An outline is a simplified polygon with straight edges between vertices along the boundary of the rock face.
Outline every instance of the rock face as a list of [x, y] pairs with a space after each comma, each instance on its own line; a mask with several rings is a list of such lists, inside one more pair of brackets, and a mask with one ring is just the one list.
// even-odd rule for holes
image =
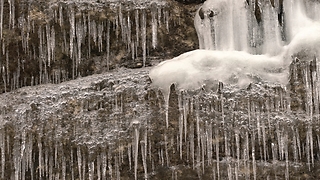
[[1, 1], [0, 6], [0, 32], [2, 41], [0, 45], [3, 52], [0, 56], [2, 60], [0, 63], [2, 80], [0, 82], [1, 93], [25, 86], [47, 83], [56, 83], [110, 70], [122, 66], [135, 68], [149, 65], [149, 57], [169, 58], [198, 47], [197, 38], [193, 24], [193, 18], [196, 10], [196, 6], [184, 6], [174, 1], [153, 0], [149, 1], [144, 0], [118, 1], [29, 1]]
[[[263, 84], [252, 84], [246, 89], [238, 89], [228, 85], [218, 84], [215, 89], [201, 89], [190, 92], [185, 91], [177, 92], [172, 84], [168, 105], [160, 90], [151, 87], [147, 68], [133, 70], [122, 68], [103, 74], [90, 76], [58, 84], [49, 84], [22, 88], [1, 95], [0, 174], [2, 179], [107, 179], [160, 179], [171, 178], [184, 179], [243, 178], [288, 178], [292, 177], [305, 178], [319, 178], [319, 115], [318, 97], [315, 90], [318, 78], [312, 75], [318, 73], [316, 61], [301, 61], [292, 62], [291, 86], [285, 87]], [[313, 79], [306, 81], [300, 81], [306, 76]], [[301, 69], [296, 73], [292, 73], [296, 69]]]
[[[168, 103], [160, 90], [153, 88], [148, 75], [150, 68], [131, 69], [125, 68], [112, 68], [121, 62], [128, 67], [137, 67], [155, 63], [152, 53], [161, 57], [175, 56], [180, 51], [186, 51], [196, 46], [196, 41], [191, 19], [194, 7], [186, 7], [148, 4], [143, 4], [141, 8], [130, 9], [134, 4], [118, 4], [107, 6], [103, 3], [96, 2], [76, 3], [67, 2], [53, 3], [28, 3], [24, 1], [4, 2], [5, 12], [5, 25], [1, 28], [4, 33], [2, 43], [5, 53], [0, 55], [8, 58], [2, 62], [3, 91], [13, 91], [0, 94], [0, 179], [7, 179], [158, 179], [290, 179], [319, 179], [320, 136], [319, 131], [319, 64], [317, 58], [297, 53], [293, 58], [290, 67], [290, 78], [287, 86], [260, 83], [252, 84], [244, 89], [221, 83], [209, 89], [205, 87], [194, 91], [176, 91], [173, 84], [171, 88]], [[25, 4], [25, 17], [17, 21], [18, 14], [12, 15]], [[157, 21], [157, 41], [153, 41], [155, 36], [151, 27], [153, 21]], [[79, 74], [83, 77], [60, 83], [69, 79], [76, 78]], [[19, 53], [13, 52], [16, 46]], [[19, 42], [10, 41], [9, 37]], [[36, 86], [17, 87], [40, 84]], [[128, 64], [131, 58], [135, 60]], [[91, 75], [103, 71], [107, 72]]]

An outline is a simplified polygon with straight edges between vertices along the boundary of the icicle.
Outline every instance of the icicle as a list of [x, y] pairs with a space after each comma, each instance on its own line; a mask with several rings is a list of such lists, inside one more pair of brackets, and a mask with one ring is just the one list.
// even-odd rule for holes
[[49, 23], [47, 24], [46, 25], [46, 34], [47, 50], [47, 57], [48, 65], [50, 68], [51, 57], [52, 52], [51, 54], [51, 48], [50, 44], [51, 38], [50, 39], [51, 32]]
[[217, 170], [217, 174], [218, 180], [220, 179], [220, 167], [219, 163], [220, 165], [220, 161], [219, 158], [220, 160], [219, 153], [220, 155], [219, 148], [219, 141], [220, 137], [219, 134], [219, 130], [216, 126], [215, 128], [215, 143], [216, 157], [216, 161], [217, 165], [216, 163]]
[[[29, 135], [27, 155], [28, 157], [27, 156], [28, 160], [29, 168], [31, 171], [32, 172], [34, 172], [34, 164], [32, 160], [34, 159], [32, 159], [33, 155], [33, 143], [34, 145], [33, 137]], [[31, 173], [31, 179], [33, 180], [34, 178], [34, 173]]]
[[89, 180], [93, 180], [94, 178], [94, 169], [95, 169], [94, 165], [94, 161], [90, 162], [89, 161], [88, 168]]
[[82, 167], [82, 178], [85, 180], [87, 179], [86, 174], [87, 174], [86, 167], [88, 165], [89, 167], [89, 164], [87, 164], [86, 160], [86, 158], [84, 152], [81, 153], [83, 153], [82, 156], [82, 162], [83, 160]]
[[81, 171], [82, 167], [82, 160], [81, 151], [80, 147], [77, 147], [77, 156], [78, 166], [79, 176], [79, 180], [82, 180], [82, 178], [83, 180]]
[[66, 180], [66, 160], [65, 156], [62, 156], [62, 180]]
[[110, 55], [110, 22], [108, 19], [107, 23], [107, 27], [106, 32], [107, 30], [106, 41], [106, 47], [107, 59], [106, 57], [107, 61], [107, 70], [110, 70], [110, 59], [109, 61]]
[[313, 168], [314, 164], [314, 157], [313, 144], [312, 129], [310, 125], [308, 125], [306, 137], [306, 150], [307, 162], [309, 170], [309, 172], [311, 168], [310, 164], [311, 164]]
[[190, 147], [190, 153], [193, 170], [195, 167], [195, 149], [194, 145], [195, 147], [194, 142], [194, 127], [193, 123], [190, 124], [189, 133], [190, 131], [189, 135], [189, 139], [187, 141]]
[[162, 148], [158, 151], [159, 159], [159, 164], [161, 164], [161, 166], [164, 166], [164, 160], [163, 153], [163, 149]]
[[103, 26], [102, 22], [98, 24], [98, 29], [97, 27], [98, 31], [97, 29], [98, 33], [97, 31], [98, 39], [98, 48], [100, 53], [102, 50], [102, 36], [104, 27]]
[[10, 77], [9, 62], [9, 55], [8, 48], [5, 55], [6, 55], [6, 76], [7, 78], [6, 83], [9, 84], [10, 84]]
[[107, 160], [107, 155], [105, 151], [104, 150], [101, 154], [102, 158], [102, 179], [107, 179], [106, 174], [107, 176], [107, 165], [108, 167]]
[[138, 157], [139, 141], [139, 131], [137, 127], [135, 127], [134, 130], [134, 143], [133, 141], [134, 147], [134, 170], [135, 180], [137, 180], [138, 176], [137, 178], [138, 161]]
[[3, 33], [3, 20], [4, 8], [3, 10], [4, 4], [4, 0], [0, 0], [0, 36], [2, 41]]
[[43, 146], [44, 150], [44, 163], [43, 167], [44, 171], [43, 169], [44, 173], [43, 171], [44, 176], [48, 178], [49, 179], [50, 179], [49, 168], [49, 156], [48, 147], [44, 144], [43, 143], [44, 147]]
[[200, 135], [201, 149], [201, 157], [202, 171], [202, 175], [205, 171], [205, 156], [206, 150], [205, 152], [206, 148], [206, 140], [203, 130], [204, 127], [201, 127]]
[[82, 52], [81, 50], [82, 40], [84, 36], [84, 29], [82, 20], [81, 17], [77, 23], [76, 21], [75, 27], [76, 25], [76, 30], [77, 46], [77, 50], [78, 52], [76, 64], [78, 67], [79, 63], [80, 65]]
[[265, 124], [263, 120], [262, 121], [262, 128], [261, 126], [262, 130], [262, 134], [263, 146], [263, 154], [264, 160], [266, 163], [267, 159], [267, 152], [268, 148], [267, 150], [266, 139], [266, 135]]
[[132, 144], [128, 144], [128, 150], [127, 148], [128, 154], [129, 168], [130, 171], [132, 168], [132, 158], [131, 160], [132, 156], [131, 154], [132, 148]]
[[230, 164], [228, 164], [227, 169], [228, 179], [231, 180], [233, 179], [232, 172], [232, 170], [230, 169], [232, 169]]
[[144, 10], [142, 14], [141, 27], [141, 36], [143, 56], [143, 67], [145, 67], [146, 63], [146, 50], [147, 52], [146, 47], [147, 49], [146, 45], [147, 47], [146, 32], [147, 21], [146, 18], [146, 13]]
[[148, 179], [147, 166], [147, 147], [146, 149], [147, 143], [147, 131], [145, 131], [144, 139], [143, 143], [139, 143], [141, 144], [141, 153], [143, 165], [145, 177], [145, 179]]
[[43, 37], [42, 30], [41, 26], [39, 26], [38, 32], [39, 42], [40, 40], [39, 45], [39, 70], [40, 68], [39, 75], [39, 84], [43, 83], [42, 82], [42, 65], [44, 57], [43, 41]]
[[257, 170], [255, 156], [255, 134], [253, 131], [251, 139], [252, 141], [252, 162], [253, 170], [254, 180], [256, 180], [257, 176]]
[[42, 152], [43, 148], [42, 150], [42, 144], [40, 134], [38, 137], [38, 147], [39, 151], [38, 155], [39, 167], [38, 166], [39, 170], [38, 168], [39, 172], [39, 177], [42, 178], [44, 173], [43, 172], [44, 165], [43, 161]]
[[27, 160], [26, 153], [26, 134], [25, 130], [22, 131], [21, 140], [20, 155], [21, 173], [20, 171], [21, 177], [22, 178], [20, 179], [25, 180], [25, 174], [27, 166], [26, 161]]
[[184, 138], [186, 143], [187, 141], [187, 116], [189, 112], [188, 107], [189, 107], [189, 103], [188, 99], [185, 99], [184, 97], [183, 106], [183, 110], [184, 126]]
[[301, 145], [299, 131], [297, 128], [295, 132], [296, 132], [296, 137], [298, 152], [298, 157], [300, 161], [302, 157], [301, 149]]
[[73, 50], [74, 44], [73, 46], [75, 35], [75, 15], [74, 8], [72, 7], [70, 7], [69, 11], [68, 15], [69, 14], [70, 31], [69, 36], [70, 34], [70, 40], [69, 44], [70, 52], [70, 57], [73, 58]]
[[64, 53], [69, 53], [69, 51], [67, 43], [67, 33], [65, 28], [64, 27], [62, 31], [63, 37], [63, 48], [62, 49]]
[[169, 106], [170, 90], [170, 86], [168, 89], [162, 90], [162, 92], [165, 102], [164, 101], [165, 114], [166, 128], [168, 128], [169, 124], [169, 116], [168, 118], [169, 114]]
[[119, 159], [115, 153], [114, 160], [115, 158], [115, 163], [114, 167], [115, 165], [116, 179], [119, 180], [120, 180], [120, 176], [119, 163]]
[[[200, 163], [201, 156], [200, 158], [201, 154], [200, 156], [201, 150], [200, 151], [201, 147], [201, 142], [199, 141], [201, 141], [200, 124], [199, 114], [198, 107], [195, 113], [196, 117], [195, 116], [196, 120], [196, 131], [197, 143], [196, 158], [196, 164], [199, 165], [200, 165], [201, 161]], [[197, 107], [199, 103], [197, 99], [196, 103]]]
[[[55, 61], [55, 42], [56, 44], [55, 39], [55, 33], [54, 26], [52, 26], [51, 29], [50, 42], [50, 46], [51, 54], [50, 54], [52, 62], [53, 61]], [[50, 62], [49, 65], [50, 67]]]
[[19, 17], [18, 20], [18, 25], [21, 30], [21, 42], [23, 49], [24, 52], [27, 52], [27, 45], [28, 39], [26, 38], [27, 36], [25, 34], [27, 30], [25, 29], [26, 25], [26, 22], [24, 17], [22, 16], [23, 17]]
[[59, 25], [62, 29], [63, 23], [64, 25], [63, 16], [63, 12], [62, 5], [59, 4]]
[[239, 129], [235, 129], [235, 133], [236, 147], [237, 162], [237, 167], [239, 167], [240, 163], [240, 149], [239, 134]]
[[136, 40], [135, 45], [136, 43], [135, 49], [136, 47], [135, 51], [136, 53], [136, 57], [138, 57], [138, 53], [137, 55], [138, 51], [139, 41], [140, 34], [139, 15], [139, 10], [137, 10], [139, 9], [135, 10], [135, 18], [136, 34]]
[[212, 156], [213, 148], [213, 134], [212, 129], [213, 131], [212, 123], [209, 123], [209, 126], [207, 121], [206, 120], [206, 125], [207, 129], [206, 127], [207, 131], [206, 129], [207, 133], [206, 131], [207, 139], [207, 157], [208, 165], [212, 165], [212, 160], [213, 154]]
[[4, 179], [5, 167], [6, 159], [5, 148], [6, 150], [5, 145], [5, 136], [4, 131], [2, 128], [0, 131], [0, 142], [1, 158], [1, 179]]
[[170, 161], [169, 162], [170, 157], [169, 159], [168, 148], [168, 140], [166, 132], [164, 136], [165, 150], [166, 162], [166, 166], [169, 167]]
[[6, 72], [5, 74], [6, 70], [5, 72], [5, 66], [3, 66], [2, 69], [2, 76], [4, 84], [4, 91], [7, 92], [6, 86], [7, 88], [6, 77]]
[[151, 11], [152, 15], [152, 47], [155, 49], [157, 45], [157, 37], [158, 23], [156, 17], [156, 11]]
[[157, 9], [158, 13], [157, 11], [158, 16], [158, 20], [157, 20], [160, 27], [161, 27], [161, 19], [162, 11], [161, 7], [158, 7]]
[[[126, 32], [127, 36], [127, 51], [130, 52], [130, 49], [132, 46], [131, 37], [131, 32], [132, 34], [131, 29], [131, 25], [130, 14], [128, 11], [127, 20], [127, 34]], [[132, 47], [131, 52], [132, 50], [134, 53], [134, 50]], [[134, 59], [134, 58], [135, 57], [131, 58]]]
[[101, 160], [102, 158], [100, 153], [97, 157], [96, 161], [97, 163], [97, 180], [101, 180]]
[[183, 109], [183, 107], [181, 107], [183, 102], [182, 101], [181, 93], [179, 93], [178, 95], [178, 99], [179, 115], [179, 142], [178, 140], [179, 144], [179, 149], [180, 155], [180, 159], [182, 159], [183, 149], [182, 150], [183, 138], [183, 113], [181, 112]]
[[20, 144], [19, 140], [20, 136], [19, 137], [15, 137], [14, 139], [13, 150], [13, 155], [14, 171], [14, 178], [15, 180], [19, 180], [21, 176], [21, 157], [22, 159], [21, 155]]
[[166, 10], [164, 10], [164, 17], [167, 31], [169, 32], [169, 12]]
[[285, 159], [286, 165], [286, 169], [285, 178], [288, 179], [289, 179], [289, 158], [288, 143], [288, 131], [285, 131], [284, 140], [285, 157], [286, 161]]
[[293, 136], [293, 141], [292, 139], [293, 143], [293, 160], [296, 164], [298, 161], [298, 156], [297, 143], [296, 134], [293, 127], [291, 127], [292, 132]]
[[113, 179], [113, 174], [112, 161], [111, 148], [110, 148], [108, 152], [108, 166], [110, 179]]
[[146, 129], [144, 135], [144, 150], [145, 156], [144, 154], [145, 158], [145, 165], [144, 169], [145, 173], [145, 179], [149, 178], [148, 177], [147, 164], [147, 155], [148, 155], [147, 151], [148, 147], [147, 148], [148, 142], [148, 129]]
[[14, 0], [8, 0], [9, 6], [9, 28], [13, 29], [14, 27], [14, 7], [13, 9], [14, 5]]
[[51, 155], [49, 155], [49, 151], [51, 150], [47, 149], [48, 156], [49, 160], [48, 161], [48, 165], [46, 166], [50, 166], [48, 168], [49, 180], [53, 180], [54, 176], [53, 169], [53, 156]]
[[122, 8], [122, 4], [120, 4], [119, 7], [118, 12], [119, 10], [118, 16], [117, 20], [118, 18], [119, 20], [121, 31], [121, 37], [123, 42], [125, 42], [126, 37], [125, 34], [125, 26], [123, 20]]

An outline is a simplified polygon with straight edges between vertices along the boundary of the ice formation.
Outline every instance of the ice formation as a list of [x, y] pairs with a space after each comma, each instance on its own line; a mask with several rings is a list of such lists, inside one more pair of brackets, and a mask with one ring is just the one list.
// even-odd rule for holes
[[236, 84], [243, 88], [251, 82], [258, 81], [285, 83], [286, 81], [286, 73], [281, 68], [284, 62], [281, 61], [281, 56], [273, 57], [262, 55], [254, 55], [240, 51], [230, 51], [226, 52], [222, 51], [204, 50], [195, 50], [183, 54], [170, 60], [160, 63], [157, 67], [150, 71], [150, 76], [155, 86], [160, 87], [165, 91], [168, 91], [171, 84], [175, 83], [179, 89], [189, 90], [190, 89], [194, 90], [202, 86], [209, 86], [213, 84], [218, 84], [219, 81], [231, 84]]
[[[212, 30], [222, 27], [221, 31], [213, 31], [202, 37], [221, 49], [207, 49], [205, 42], [201, 45], [204, 50], [195, 50], [159, 64], [150, 74], [154, 85], [159, 86], [166, 94], [166, 102], [163, 101], [163, 95], [149, 85], [149, 68], [131, 69], [120, 68], [110, 73], [98, 74], [58, 84], [49, 84], [33, 87], [27, 87], [0, 95], [0, 179], [90, 179], [234, 179], [306, 179], [319, 178], [320, 137], [319, 104], [320, 100], [319, 31], [319, 2], [314, 0], [299, 1], [295, 0], [265, 2], [261, 0], [233, 1], [209, 1], [205, 4], [224, 3], [232, 3], [228, 8], [232, 9], [226, 26], [204, 27]], [[133, 60], [139, 53], [147, 60], [149, 51], [156, 47], [162, 46], [160, 35], [156, 32], [162, 27], [172, 32], [170, 10], [160, 7], [151, 11], [142, 8], [134, 9], [128, 13], [121, 4], [111, 7], [116, 12], [112, 15], [110, 9], [102, 12], [99, 17], [92, 15], [95, 10], [86, 11], [73, 5], [80, 5], [64, 1], [55, 8], [48, 25], [34, 23], [45, 15], [40, 11], [23, 17], [16, 13], [20, 8], [14, 6], [18, 1], [8, 1], [0, 0], [0, 31], [6, 32], [3, 37], [7, 36], [8, 28], [19, 27], [21, 31], [22, 45], [28, 56], [18, 55], [17, 71], [10, 70], [13, 61], [8, 54], [11, 50], [6, 41], [1, 41], [3, 56], [0, 67], [4, 84], [18, 88], [21, 81], [23, 67], [33, 62], [28, 59], [31, 55], [39, 65], [40, 71], [35, 71], [39, 76], [31, 77], [32, 84], [44, 83], [48, 81], [48, 68], [52, 68], [61, 51], [73, 59], [73, 64], [68, 64], [73, 71], [72, 75], [77, 76], [81, 64], [96, 51], [106, 51], [107, 61], [112, 60], [112, 46], [123, 41]], [[207, 7], [203, 7], [200, 30], [212, 18], [220, 18]], [[224, 36], [224, 30], [230, 37], [226, 35], [227, 42], [210, 39], [211, 35], [216, 32], [215, 36]], [[271, 83], [288, 83], [286, 76], [291, 70], [289, 82], [293, 87], [284, 88]], [[175, 83], [177, 89], [202, 89], [193, 91], [169, 91], [170, 83]], [[217, 81], [233, 84], [224, 86], [221, 91], [214, 91]], [[269, 81], [268, 84], [253, 84], [247, 89], [238, 89], [233, 86], [246, 87], [247, 83]], [[59, 82], [62, 75], [57, 68], [57, 74], [53, 74], [53, 82]], [[10, 17], [4, 16], [3, 12], [11, 12]], [[251, 13], [262, 11], [261, 16]], [[147, 0], [131, 0], [138, 2], [147, 2]], [[244, 16], [239, 12], [247, 12], [248, 16]], [[246, 19], [247, 24], [238, 23]], [[166, 116], [166, 121], [158, 120]], [[13, 18], [19, 16], [19, 22]], [[27, 41], [35, 37], [36, 41]]]
[[[306, 8], [312, 4], [317, 5], [313, 2], [303, 3], [300, 1], [286, 1], [283, 6], [285, 6], [280, 8], [279, 3], [274, 2], [273, 6], [269, 1], [260, 4], [260, 6], [269, 6], [262, 8], [264, 11], [260, 20], [256, 17], [249, 13], [248, 9], [257, 7], [251, 7], [255, 4], [250, 1], [234, 1], [220, 0], [218, 1], [208, 0], [199, 9], [196, 14], [195, 20], [195, 24], [198, 34], [200, 49], [206, 50], [197, 50], [185, 53], [175, 58], [161, 63], [150, 72], [150, 76], [153, 82], [153, 85], [159, 87], [167, 94], [171, 84], [176, 84], [179, 89], [195, 89], [212, 84], [217, 84], [218, 81], [230, 84], [235, 84], [242, 88], [248, 85], [252, 82], [263, 81], [261, 82], [279, 83], [285, 85], [288, 81], [287, 77], [290, 63], [293, 55], [303, 52], [312, 56], [319, 56], [320, 38], [320, 25], [317, 21], [317, 13], [311, 17], [306, 13]], [[285, 19], [286, 26], [280, 27], [279, 16], [281, 8], [286, 14]], [[286, 35], [287, 40], [282, 39], [282, 35]], [[281, 33], [281, 27], [286, 29]]]

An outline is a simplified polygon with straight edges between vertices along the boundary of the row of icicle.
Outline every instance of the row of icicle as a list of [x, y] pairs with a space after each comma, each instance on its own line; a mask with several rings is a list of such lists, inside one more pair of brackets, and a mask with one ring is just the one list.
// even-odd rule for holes
[[[128, 10], [122, 7], [121, 2], [114, 7], [108, 3], [104, 4], [105, 9], [92, 7], [83, 8], [81, 4], [60, 2], [55, 6], [51, 6], [43, 12], [30, 2], [17, 3], [12, 0], [8, 0], [9, 6], [9, 19], [4, 19], [6, 1], [0, 0], [0, 27], [2, 54], [2, 60], [0, 63], [2, 80], [6, 91], [18, 88], [23, 86], [41, 84], [50, 82], [57, 83], [82, 76], [80, 68], [81, 63], [87, 59], [95, 56], [96, 51], [104, 56], [102, 61], [105, 61], [106, 69], [111, 69], [111, 66], [120, 62], [113, 62], [117, 52], [113, 52], [113, 46], [120, 46], [124, 44], [124, 51], [126, 56], [133, 61], [138, 58], [142, 57], [143, 66], [145, 66], [148, 52], [151, 48], [155, 49], [158, 45], [158, 32], [160, 27], [165, 27], [169, 32], [169, 11], [162, 5], [157, 6], [151, 10], [140, 8]], [[26, 66], [32, 61], [38, 62], [39, 72], [32, 72], [32, 77], [26, 77], [23, 73]], [[63, 67], [52, 66], [56, 63], [63, 63], [68, 60], [72, 61], [71, 66], [71, 73]], [[25, 10], [18, 14], [15, 14], [16, 5], [20, 9]], [[12, 31], [14, 38], [18, 42], [12, 42], [9, 35]], [[23, 50], [9, 48], [14, 43], [19, 47]], [[13, 70], [10, 63], [20, 65]], [[61, 59], [62, 54], [66, 55], [68, 59]], [[21, 33], [14, 34], [16, 31]], [[14, 52], [15, 56], [10, 55]]]
[[[212, 96], [208, 99], [201, 95], [194, 97], [184, 93], [178, 95], [178, 119], [170, 121], [170, 129], [165, 128], [165, 122], [154, 122], [147, 120], [140, 120], [133, 122], [129, 132], [133, 135], [125, 141], [120, 140], [110, 145], [90, 149], [84, 145], [70, 143], [64, 144], [41, 133], [37, 134], [29, 132], [27, 128], [21, 131], [12, 132], [9, 128], [3, 128], [0, 133], [0, 150], [1, 154], [0, 161], [1, 178], [22, 179], [37, 179], [41, 177], [48, 179], [112, 179], [120, 179], [124, 177], [139, 179], [157, 176], [158, 167], [170, 167], [173, 180], [183, 175], [180, 171], [180, 161], [184, 162], [186, 166], [200, 178], [204, 176], [217, 179], [236, 179], [243, 177], [257, 179], [263, 168], [269, 172], [268, 178], [283, 177], [288, 180], [295, 168], [311, 172], [315, 165], [316, 158], [320, 156], [320, 136], [315, 132], [319, 131], [316, 121], [312, 124], [306, 120], [301, 119], [296, 123], [295, 115], [291, 116], [286, 105], [286, 99], [277, 98], [281, 93], [274, 95], [261, 104], [255, 99], [234, 100], [223, 96]], [[123, 104], [115, 99], [113, 112], [119, 111], [118, 103]], [[155, 131], [159, 131], [165, 129], [160, 139]], [[164, 109], [164, 104], [159, 104], [160, 111]], [[246, 108], [240, 103], [247, 104]], [[43, 132], [41, 128], [36, 132]], [[164, 128], [158, 128], [159, 124]]]

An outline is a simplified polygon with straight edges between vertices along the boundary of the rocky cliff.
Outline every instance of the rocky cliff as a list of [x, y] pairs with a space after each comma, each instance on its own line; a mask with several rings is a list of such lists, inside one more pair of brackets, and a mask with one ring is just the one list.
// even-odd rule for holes
[[196, 10], [195, 5], [189, 6], [180, 5], [175, 2], [159, 1], [149, 4], [121, 4], [107, 5], [103, 2], [50, 2], [0, 1], [4, 5], [3, 18], [5, 22], [1, 28], [3, 32], [1, 71], [3, 78], [2, 87], [3, 91], [11, 91], [0, 95], [0, 179], [179, 179], [295, 179], [319, 179], [320, 140], [319, 133], [319, 97], [318, 93], [319, 69], [317, 57], [296, 54], [291, 60], [290, 75], [287, 85], [261, 83], [251, 84], [246, 88], [242, 89], [221, 82], [210, 88], [203, 87], [193, 91], [177, 91], [174, 84], [171, 87], [168, 105], [160, 90], [152, 87], [148, 74], [151, 67], [135, 68], [155, 64], [167, 58], [197, 47], [197, 41], [192, 19]]

